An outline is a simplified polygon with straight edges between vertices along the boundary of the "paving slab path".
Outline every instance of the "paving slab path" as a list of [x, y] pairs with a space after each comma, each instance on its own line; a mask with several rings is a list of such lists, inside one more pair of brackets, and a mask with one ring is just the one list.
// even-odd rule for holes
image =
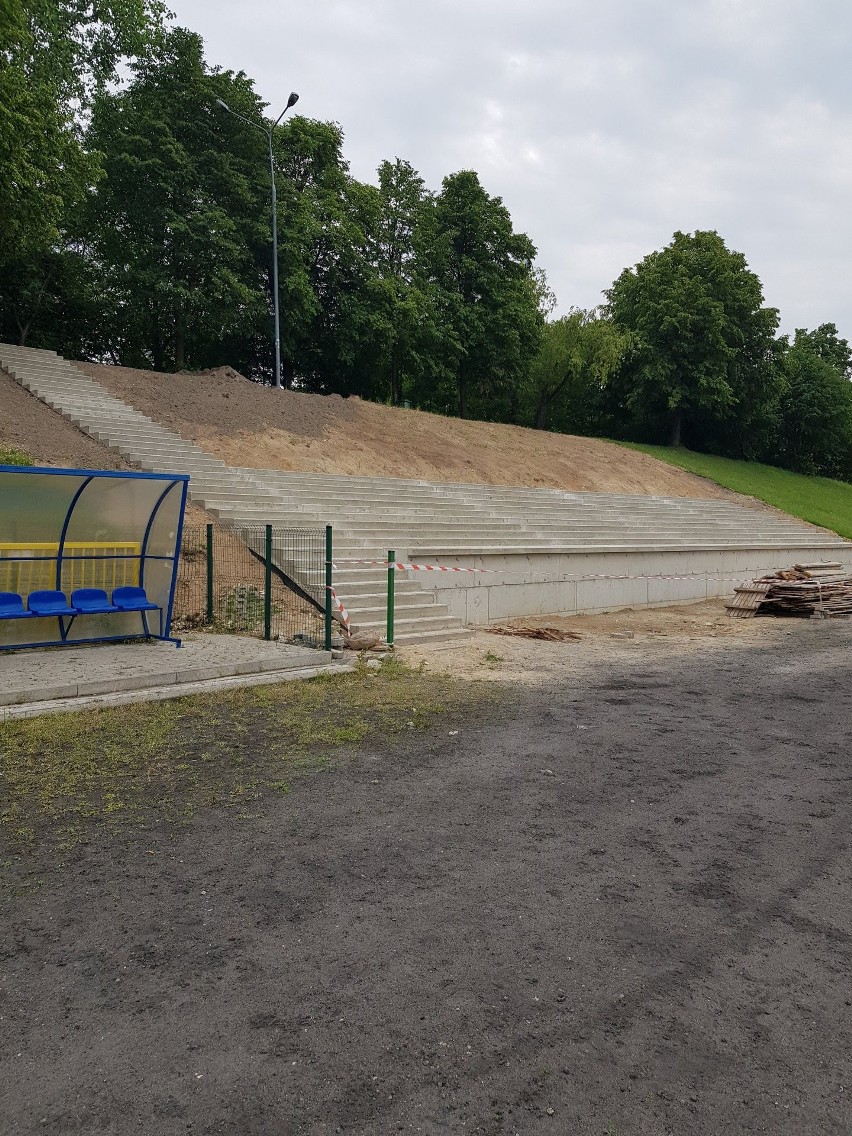
[[112, 705], [154, 697], [174, 697], [201, 689], [202, 684], [246, 685], [263, 680], [275, 681], [289, 674], [316, 673], [331, 666], [331, 653], [242, 636], [191, 633], [183, 636], [181, 648], [170, 643], [141, 641], [0, 652], [0, 721], [62, 710], [80, 709], [89, 704]]

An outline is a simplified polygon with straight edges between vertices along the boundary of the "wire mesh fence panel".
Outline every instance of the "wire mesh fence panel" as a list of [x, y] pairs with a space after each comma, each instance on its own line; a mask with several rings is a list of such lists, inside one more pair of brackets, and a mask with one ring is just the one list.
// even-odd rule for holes
[[324, 531], [272, 528], [267, 539], [266, 525], [227, 530], [212, 526], [190, 526], [184, 527], [172, 625], [177, 630], [205, 629], [217, 632], [250, 635], [322, 648], [324, 640]]

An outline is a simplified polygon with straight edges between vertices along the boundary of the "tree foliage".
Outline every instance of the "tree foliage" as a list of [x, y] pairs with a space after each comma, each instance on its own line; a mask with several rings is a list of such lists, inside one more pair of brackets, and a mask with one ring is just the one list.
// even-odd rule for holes
[[536, 248], [471, 169], [449, 174], [435, 192], [402, 157], [380, 163], [374, 185], [358, 181], [349, 171], [340, 124], [294, 115], [274, 124], [248, 75], [208, 67], [200, 37], [184, 28], [165, 30], [162, 0], [0, 0], [0, 217], [0, 337], [55, 349], [74, 357], [162, 369], [232, 365], [259, 381], [270, 381], [274, 357], [269, 136], [276, 174], [281, 359], [286, 386], [414, 405], [424, 409], [572, 432], [687, 444], [709, 452], [787, 465], [798, 470], [852, 479], [852, 351], [831, 323], [777, 338], [778, 312], [764, 305], [761, 281], [716, 232], [675, 233], [671, 243], [622, 273], [606, 293], [606, 307], [553, 318], [555, 300], [535, 262]]
[[423, 275], [433, 289], [443, 333], [441, 355], [435, 359], [437, 375], [453, 381], [459, 416], [517, 418], [521, 385], [541, 337], [542, 320], [533, 269], [536, 247], [524, 233], [515, 233], [509, 212], [498, 197], [491, 197], [482, 186], [475, 171], [465, 170], [445, 178], [440, 193], [428, 203], [420, 229], [420, 252]]
[[834, 324], [825, 324], [811, 332], [801, 329], [796, 330], [792, 344], [784, 340], [783, 385], [779, 408], [779, 453], [784, 465], [798, 472], [825, 475], [852, 481], [852, 384], [849, 380], [851, 359], [848, 342], [839, 338]]
[[713, 230], [692, 234], [676, 233], [670, 245], [645, 257], [638, 265], [623, 272], [607, 292], [609, 313], [616, 325], [631, 336], [624, 366], [630, 408], [646, 419], [665, 417], [669, 428], [669, 444], [679, 445], [684, 432], [695, 428], [702, 419], [729, 419], [738, 408], [750, 409], [751, 387], [770, 375], [778, 312], [764, 306], [760, 279], [749, 270], [743, 254], [728, 250], [722, 238]]
[[248, 101], [252, 95], [244, 76], [206, 73], [200, 37], [177, 28], [165, 40], [154, 57], [134, 65], [135, 80], [124, 92], [100, 95], [95, 105], [88, 142], [102, 155], [106, 175], [91, 199], [90, 216], [94, 252], [113, 319], [112, 354], [126, 363], [182, 368], [190, 358], [198, 366], [211, 362], [224, 338], [248, 331], [265, 304], [256, 257], [263, 238], [260, 179], [253, 176], [255, 167], [263, 169], [263, 147], [251, 132], [234, 133], [223, 146], [220, 118], [212, 108], [216, 97]]
[[618, 330], [611, 320], [596, 310], [572, 309], [568, 315], [546, 323], [539, 351], [530, 370], [530, 399], [532, 406], [532, 424], [539, 429], [550, 427], [565, 432], [582, 434], [595, 433], [603, 412], [603, 392], [609, 378], [618, 368], [628, 343], [628, 337]]
[[93, 98], [115, 75], [119, 61], [144, 54], [160, 34], [165, 8], [156, 0], [3, 0], [0, 39], [0, 213], [3, 220], [3, 240], [0, 244], [0, 328], [11, 328], [22, 343], [49, 297], [55, 294], [61, 258], [78, 210], [101, 172], [98, 152], [84, 145], [83, 128]]

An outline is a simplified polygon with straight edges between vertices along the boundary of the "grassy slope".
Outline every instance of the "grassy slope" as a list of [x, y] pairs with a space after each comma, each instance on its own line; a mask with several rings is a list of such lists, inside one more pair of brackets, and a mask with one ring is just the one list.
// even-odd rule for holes
[[819, 477], [811, 477], [769, 466], [665, 447], [630, 443], [622, 443], [710, 480], [733, 491], [754, 497], [799, 518], [834, 531], [852, 540], [852, 484]]

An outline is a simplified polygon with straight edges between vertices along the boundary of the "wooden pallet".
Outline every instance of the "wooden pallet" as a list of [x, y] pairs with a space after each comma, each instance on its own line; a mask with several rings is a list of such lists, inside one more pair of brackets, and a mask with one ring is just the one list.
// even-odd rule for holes
[[845, 574], [838, 563], [815, 564], [799, 564], [735, 589], [734, 599], [725, 603], [730, 616], [737, 618], [753, 618], [757, 613], [823, 618], [852, 616], [852, 575]]

